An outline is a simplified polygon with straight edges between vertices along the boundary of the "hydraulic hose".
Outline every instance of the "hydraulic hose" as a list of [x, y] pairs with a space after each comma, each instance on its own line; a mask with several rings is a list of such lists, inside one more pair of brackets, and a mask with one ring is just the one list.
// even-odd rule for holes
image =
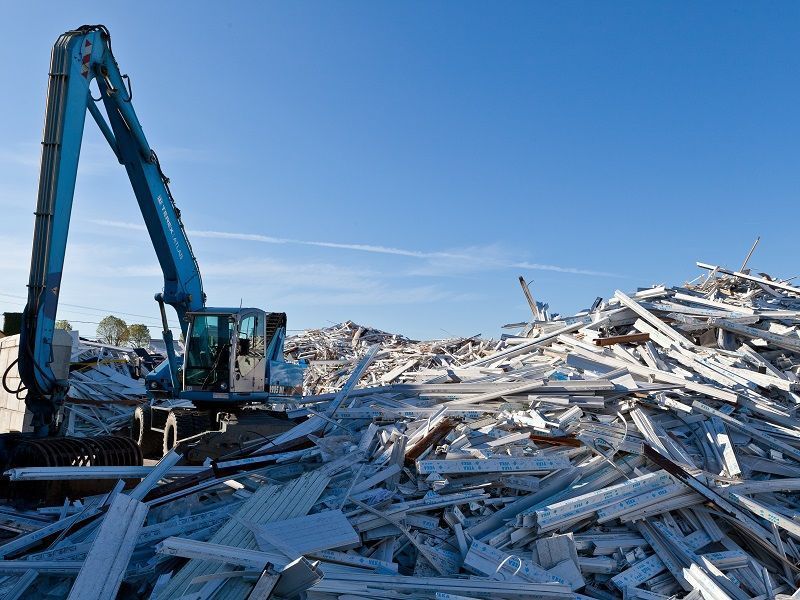
[[7, 383], [7, 378], [10, 371], [18, 362], [18, 359], [14, 359], [5, 370], [2, 377], [2, 384], [3, 388], [7, 393], [15, 395], [15, 397], [19, 398], [19, 394], [27, 389], [20, 380], [17, 390], [14, 390], [9, 387]]

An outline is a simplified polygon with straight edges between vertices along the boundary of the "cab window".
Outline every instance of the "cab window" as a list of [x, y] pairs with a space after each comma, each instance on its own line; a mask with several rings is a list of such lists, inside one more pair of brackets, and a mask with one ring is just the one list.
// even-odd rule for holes
[[230, 338], [230, 324], [227, 315], [196, 315], [193, 321], [187, 346], [187, 352], [185, 357], [184, 374], [186, 386], [199, 386], [203, 389], [214, 389], [223, 384], [227, 385], [229, 378]]
[[238, 335], [239, 341], [239, 354], [244, 355], [250, 354], [255, 336], [256, 318], [254, 315], [246, 317], [240, 322]]

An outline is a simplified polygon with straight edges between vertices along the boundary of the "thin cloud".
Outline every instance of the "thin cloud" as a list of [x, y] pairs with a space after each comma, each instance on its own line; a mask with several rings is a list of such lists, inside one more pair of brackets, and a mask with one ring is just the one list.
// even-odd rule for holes
[[[274, 244], [291, 244], [341, 249], [372, 253], [385, 254], [418, 258], [439, 258], [470, 259], [470, 256], [439, 252], [425, 252], [374, 245], [338, 243], [334, 242], [301, 240], [288, 238], [281, 238], [256, 234], [207, 230], [190, 230], [186, 232], [193, 237], [221, 239], [231, 239], [245, 241], [251, 241]], [[144, 225], [134, 223], [99, 219], [90, 221], [97, 225], [142, 231], [146, 229]]]
[[[328, 263], [310, 263], [243, 257], [234, 263], [222, 262], [204, 263], [203, 272], [205, 286], [218, 305], [236, 305], [243, 300], [249, 304], [256, 298], [267, 300], [269, 305], [277, 303], [281, 306], [387, 306], [449, 302], [461, 302], [475, 299], [474, 294], [457, 293], [434, 285], [402, 285], [382, 279], [379, 274], [361, 269], [353, 269]], [[115, 286], [118, 294], [136, 296], [145, 280], [152, 279], [152, 285], [157, 286], [162, 272], [156, 263], [119, 267], [116, 261], [103, 257], [92, 264], [92, 279], [123, 277], [124, 284]], [[73, 275], [86, 275], [87, 264], [79, 257], [72, 265]], [[87, 291], [87, 297], [96, 294]]]
[[[510, 262], [486, 257], [478, 254], [445, 252], [441, 251], [429, 252], [400, 248], [363, 244], [357, 244], [283, 238], [248, 233], [205, 230], [188, 230], [187, 234], [193, 237], [204, 238], [227, 239], [285, 245], [299, 245], [330, 248], [377, 254], [390, 255], [437, 261], [445, 260], [466, 263], [485, 268], [537, 270], [588, 276], [607, 277], [624, 277], [614, 273], [566, 266], [526, 262]], [[96, 225], [141, 231], [147, 229], [141, 224], [109, 220], [90, 220]]]
[[573, 274], [604, 277], [622, 278], [622, 275], [610, 272], [590, 270], [585, 269], [545, 264], [524, 262], [509, 265], [510, 267], [527, 270], [534, 270], [551, 271], [555, 272]]

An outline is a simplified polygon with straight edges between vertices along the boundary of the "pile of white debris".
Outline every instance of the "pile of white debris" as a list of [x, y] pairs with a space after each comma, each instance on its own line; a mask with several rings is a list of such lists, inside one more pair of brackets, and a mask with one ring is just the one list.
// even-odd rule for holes
[[118, 347], [82, 339], [74, 334], [70, 363], [69, 381], [70, 386], [64, 406], [66, 425], [65, 434], [72, 436], [89, 436], [115, 433], [129, 425], [136, 406], [146, 401], [144, 377], [148, 372], [131, 348]]
[[365, 386], [383, 385], [427, 374], [434, 375], [443, 370], [450, 370], [487, 355], [498, 347], [498, 342], [484, 340], [478, 337], [422, 341], [415, 341], [402, 336], [363, 326], [348, 321], [328, 328], [307, 330], [298, 335], [287, 338], [285, 345], [285, 354], [288, 360], [305, 360], [309, 366], [305, 373], [304, 390], [305, 395], [324, 393], [337, 390], [344, 384], [353, 365], [369, 346], [378, 345], [380, 349], [374, 361], [369, 365], [360, 385]]
[[[68, 379], [70, 385], [63, 407], [62, 417], [67, 435], [82, 437], [114, 433], [127, 426], [136, 406], [146, 401], [143, 376], [148, 372], [131, 348], [121, 348], [80, 338], [77, 333], [57, 330], [53, 346], [53, 360], [51, 366], [57, 378]], [[0, 339], [0, 376], [4, 377], [4, 385], [0, 386], [0, 433], [32, 431], [32, 415], [26, 408], [25, 399], [27, 392], [21, 384], [18, 370], [19, 334]]]
[[199, 467], [179, 466], [180, 456], [171, 452], [154, 467], [17, 469], [7, 474], [14, 480], [108, 478], [121, 480], [114, 492], [25, 511], [2, 507], [0, 526], [8, 538], [0, 543], [0, 592], [7, 597], [133, 598], [293, 598], [305, 594], [309, 600], [590, 598], [703, 599], [799, 598], [800, 550], [800, 394], [800, 289], [783, 280], [699, 263], [704, 275], [680, 287], [659, 286], [616, 294], [571, 317], [553, 318], [540, 311], [518, 333], [497, 343], [474, 339], [419, 343], [348, 323], [295, 337], [286, 346], [291, 357], [310, 359], [308, 395], [286, 410], [295, 427], [240, 454]]

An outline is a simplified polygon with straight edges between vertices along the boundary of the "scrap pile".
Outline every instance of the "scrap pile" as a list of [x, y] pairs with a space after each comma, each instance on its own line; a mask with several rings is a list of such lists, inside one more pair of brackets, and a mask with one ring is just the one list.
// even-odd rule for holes
[[[119, 348], [78, 338], [77, 332], [56, 331], [51, 368], [58, 379], [69, 380], [69, 389], [63, 407], [65, 430], [68, 435], [81, 437], [108, 434], [128, 425], [135, 407], [146, 400], [144, 382], [140, 377], [147, 371], [139, 367], [139, 360], [130, 349]], [[32, 432], [32, 416], [25, 403], [26, 391], [22, 386], [18, 370], [19, 341], [20, 335], [5, 336], [0, 343], [0, 376], [4, 376], [4, 385], [0, 386], [0, 432]]]
[[[14, 480], [101, 477], [142, 481], [107, 494], [28, 511], [2, 509], [2, 528], [9, 540], [0, 543], [2, 597], [82, 597], [219, 598], [295, 597], [304, 591], [309, 600], [586, 598], [699, 599], [798, 598], [800, 453], [800, 379], [800, 289], [781, 281], [700, 264], [709, 273], [685, 287], [660, 286], [614, 296], [573, 317], [535, 321], [524, 327], [526, 336], [507, 338], [499, 346], [472, 351], [470, 358], [405, 370], [402, 382], [368, 375], [383, 355], [382, 374], [408, 363], [404, 342], [388, 339], [392, 352], [331, 335], [332, 360], [360, 358], [338, 389], [310, 396], [286, 410], [296, 426], [248, 451], [201, 467], [178, 467], [179, 456], [170, 453], [156, 467], [16, 469], [8, 475]], [[296, 344], [300, 354], [316, 342]]]
[[148, 372], [130, 348], [121, 348], [81, 339], [74, 335], [69, 375], [70, 387], [64, 407], [68, 435], [80, 437], [113, 433], [129, 424], [135, 407], [145, 401], [144, 375]]
[[414, 341], [400, 335], [358, 325], [350, 321], [326, 328], [307, 330], [298, 335], [287, 338], [285, 345], [285, 356], [292, 360], [305, 360], [310, 365], [305, 374], [304, 394], [318, 394], [337, 390], [343, 384], [352, 365], [372, 345], [379, 345], [382, 351], [370, 366], [361, 385], [377, 385], [406, 380], [412, 373], [441, 370], [456, 367], [486, 355], [495, 349], [498, 343], [474, 337], [424, 341]]

